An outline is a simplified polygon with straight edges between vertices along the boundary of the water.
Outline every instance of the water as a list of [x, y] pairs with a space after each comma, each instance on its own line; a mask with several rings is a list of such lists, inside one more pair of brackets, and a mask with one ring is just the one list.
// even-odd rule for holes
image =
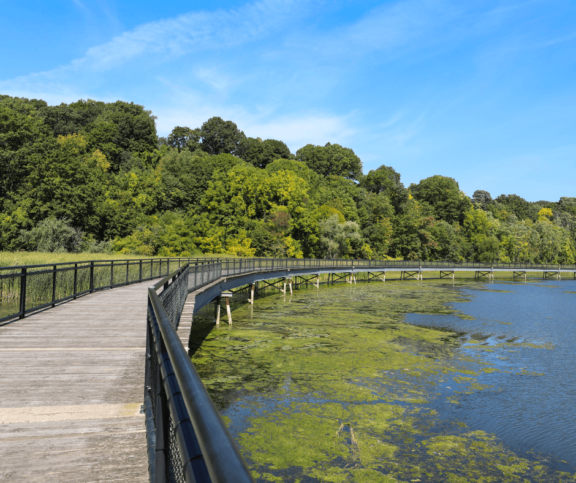
[[258, 481], [573, 481], [576, 470], [575, 392], [574, 317], [576, 282], [502, 283], [414, 281], [345, 285], [297, 290], [292, 298], [272, 292], [257, 299], [254, 308], [238, 298], [234, 304], [234, 326], [214, 327], [209, 309], [195, 319], [191, 342], [194, 362]]
[[[506, 444], [520, 451], [534, 451], [552, 455], [557, 459], [564, 460], [572, 467], [576, 466], [576, 357], [575, 353], [576, 343], [576, 281], [533, 283], [489, 284], [489, 289], [507, 291], [503, 293], [481, 291], [462, 288], [462, 292], [472, 297], [468, 303], [452, 304], [466, 314], [473, 316], [475, 320], [464, 320], [455, 317], [408, 314], [405, 321], [422, 326], [441, 327], [461, 332], [482, 341], [481, 345], [463, 346], [462, 353], [481, 351], [483, 358], [502, 371], [485, 376], [486, 382], [495, 385], [494, 391], [473, 394], [458, 407], [442, 408], [442, 417], [459, 419], [474, 427], [496, 434]], [[523, 377], [523, 373], [539, 373], [538, 377]], [[529, 347], [534, 344], [547, 349]], [[569, 467], [559, 464], [564, 470]]]

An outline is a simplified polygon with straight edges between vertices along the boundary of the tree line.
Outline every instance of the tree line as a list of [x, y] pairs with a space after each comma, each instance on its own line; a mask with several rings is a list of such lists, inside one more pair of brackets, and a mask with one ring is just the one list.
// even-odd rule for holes
[[213, 117], [197, 128], [175, 127], [168, 137], [157, 137], [154, 116], [142, 106], [121, 101], [110, 103], [89, 100], [51, 106], [43, 101], [0, 95], [0, 251], [16, 250], [110, 252], [167, 256], [191, 256], [202, 253], [244, 256], [363, 258], [425, 260], [575, 263], [576, 197], [562, 197], [556, 202], [529, 202], [514, 194], [494, 197], [481, 189], [468, 198], [453, 178], [437, 175], [405, 187], [395, 168], [384, 165], [363, 175], [362, 162], [352, 149], [329, 143], [322, 146], [306, 145], [294, 153], [280, 140], [247, 137], [234, 122]]

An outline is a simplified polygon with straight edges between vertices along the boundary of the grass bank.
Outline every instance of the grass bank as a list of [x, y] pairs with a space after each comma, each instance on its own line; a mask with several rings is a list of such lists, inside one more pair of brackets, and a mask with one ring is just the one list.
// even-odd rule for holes
[[[146, 257], [139, 255], [131, 255], [115, 253], [114, 254], [100, 253], [57, 253], [35, 252], [0, 252], [0, 267], [12, 266], [31, 265], [49, 264], [86, 261], [95, 260], [118, 260], [152, 258], [168, 258], [166, 257]], [[209, 258], [216, 257], [216, 255], [194, 255], [194, 258]], [[222, 254], [217, 256], [222, 259]]]

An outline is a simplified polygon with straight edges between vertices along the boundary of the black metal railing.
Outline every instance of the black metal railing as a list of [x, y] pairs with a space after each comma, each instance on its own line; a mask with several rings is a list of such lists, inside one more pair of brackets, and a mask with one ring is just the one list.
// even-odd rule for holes
[[[255, 271], [302, 268], [307, 269], [361, 269], [365, 268], [402, 269], [418, 268], [459, 269], [534, 270], [549, 271], [564, 270], [576, 270], [576, 265], [509, 263], [454, 262], [438, 261], [429, 262], [419, 261], [330, 259], [216, 258], [151, 258], [145, 259], [92, 261], [39, 265], [0, 267], [0, 323], [17, 318], [22, 318], [27, 314], [96, 291], [159, 278], [168, 275], [173, 270], [186, 264], [191, 264], [190, 279], [194, 280], [193, 285], [205, 283], [211, 276], [211, 272], [204, 268], [210, 266], [212, 271], [220, 268], [222, 275], [230, 275]], [[213, 263], [217, 261], [221, 263], [218, 267]]]
[[36, 265], [5, 267], [0, 267], [0, 323], [5, 321], [23, 317], [29, 313], [67, 301], [88, 293], [159, 278], [167, 275], [176, 268], [191, 263], [201, 266], [212, 263], [215, 259], [175, 258], [148, 258], [150, 259], [110, 260], [76, 262], [45, 265]]
[[249, 471], [193, 365], [176, 332], [185, 299], [189, 292], [220, 277], [222, 262], [213, 262], [182, 267], [149, 289], [145, 389], [145, 405], [150, 481], [154, 483], [179, 482], [247, 483], [252, 481]]
[[576, 264], [546, 264], [465, 262], [431, 261], [377, 260], [335, 259], [284, 259], [262, 258], [228, 258], [219, 260], [222, 264], [222, 275], [229, 275], [257, 271], [291, 269], [325, 269], [329, 270], [368, 269], [432, 269], [453, 269], [487, 270], [491, 269], [517, 271], [528, 270], [551, 271], [563, 270], [576, 271]]

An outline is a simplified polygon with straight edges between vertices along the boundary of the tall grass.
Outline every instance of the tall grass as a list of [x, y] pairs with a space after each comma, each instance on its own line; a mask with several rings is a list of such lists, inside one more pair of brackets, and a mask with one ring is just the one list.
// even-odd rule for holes
[[[94, 253], [56, 253], [34, 252], [0, 252], [0, 267], [32, 265], [50, 264], [99, 260], [120, 260], [150, 258], [168, 258], [166, 257], [145, 257], [138, 255]], [[192, 258], [222, 257], [222, 255], [194, 255]]]

